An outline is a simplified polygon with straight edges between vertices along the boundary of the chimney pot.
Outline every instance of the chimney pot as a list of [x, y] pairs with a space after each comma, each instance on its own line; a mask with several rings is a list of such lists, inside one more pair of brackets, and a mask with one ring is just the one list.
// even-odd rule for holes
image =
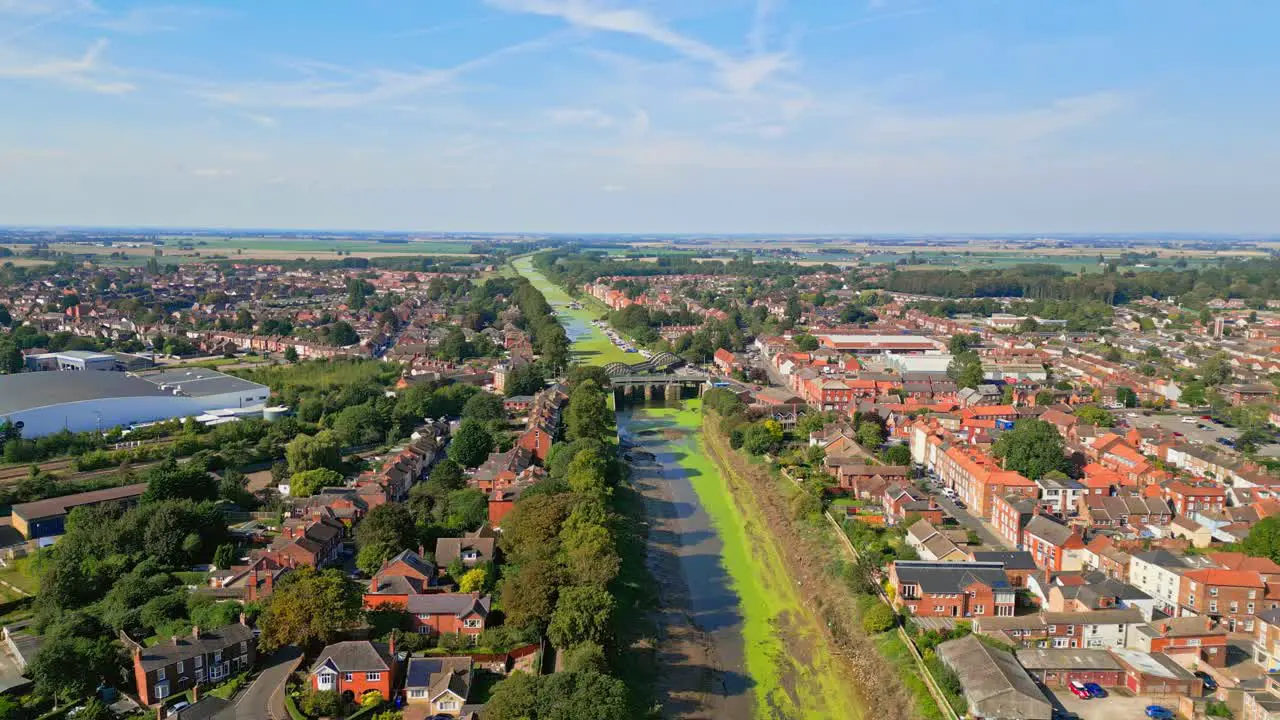
[[200, 636], [200, 627], [196, 624], [192, 629], [192, 637], [198, 639]]

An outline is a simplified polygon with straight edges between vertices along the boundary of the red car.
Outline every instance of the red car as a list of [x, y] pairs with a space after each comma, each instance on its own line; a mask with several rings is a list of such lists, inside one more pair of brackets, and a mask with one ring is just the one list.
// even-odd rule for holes
[[1212, 416], [1208, 415], [1202, 415], [1201, 414], [1200, 419], [1205, 420], [1212, 420]]
[[1083, 686], [1083, 684], [1077, 681], [1071, 681], [1068, 686], [1070, 692], [1080, 699], [1090, 699], [1092, 696], [1090, 692]]

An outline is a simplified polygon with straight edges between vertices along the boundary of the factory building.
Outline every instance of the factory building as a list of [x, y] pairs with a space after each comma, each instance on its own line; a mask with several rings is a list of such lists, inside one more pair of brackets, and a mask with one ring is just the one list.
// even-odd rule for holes
[[114, 427], [200, 415], [216, 410], [241, 409], [263, 406], [270, 395], [266, 386], [212, 370], [197, 368], [183, 368], [140, 373], [106, 372], [37, 372], [0, 376], [0, 421], [7, 420], [20, 427], [23, 437], [36, 438], [66, 429], [74, 432], [110, 429]]

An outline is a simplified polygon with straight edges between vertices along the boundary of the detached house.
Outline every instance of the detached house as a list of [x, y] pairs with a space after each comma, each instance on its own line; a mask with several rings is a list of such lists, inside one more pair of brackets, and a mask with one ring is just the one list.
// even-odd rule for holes
[[203, 631], [198, 627], [194, 628], [189, 636], [177, 637], [147, 648], [121, 634], [121, 640], [131, 652], [136, 691], [141, 702], [146, 705], [156, 704], [168, 697], [206, 683], [219, 683], [234, 674], [252, 669], [256, 658], [257, 640], [251, 628], [241, 622], [210, 631]]
[[469, 695], [473, 676], [472, 657], [462, 656], [458, 657], [417, 657], [409, 659], [406, 672], [405, 689], [405, 699], [409, 705], [425, 705], [429, 717], [441, 715], [458, 716]]
[[365, 641], [345, 641], [326, 646], [310, 670], [310, 684], [316, 691], [338, 691], [345, 699], [357, 701], [368, 693], [376, 691], [385, 699], [391, 698], [395, 674], [398, 666], [394, 636], [388, 644]]
[[1015, 592], [1008, 580], [1001, 562], [944, 563], [919, 561], [895, 561], [890, 570], [890, 581], [895, 591], [895, 605], [909, 609], [913, 615], [920, 617], [959, 617], [1010, 616], [1014, 614]]
[[485, 628], [491, 605], [491, 596], [481, 596], [477, 593], [434, 593], [408, 596], [406, 611], [411, 615], [414, 629], [418, 634], [435, 635], [450, 633], [478, 636]]

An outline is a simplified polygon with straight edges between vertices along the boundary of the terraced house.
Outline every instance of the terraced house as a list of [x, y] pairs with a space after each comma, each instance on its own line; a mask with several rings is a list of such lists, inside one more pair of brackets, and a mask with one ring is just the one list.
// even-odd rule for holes
[[203, 631], [198, 627], [194, 628], [189, 636], [182, 636], [148, 647], [134, 641], [121, 632], [121, 640], [131, 654], [137, 695], [143, 704], [151, 705], [200, 685], [218, 683], [235, 674], [249, 670], [255, 664], [257, 641], [252, 629], [242, 621], [210, 631]]

